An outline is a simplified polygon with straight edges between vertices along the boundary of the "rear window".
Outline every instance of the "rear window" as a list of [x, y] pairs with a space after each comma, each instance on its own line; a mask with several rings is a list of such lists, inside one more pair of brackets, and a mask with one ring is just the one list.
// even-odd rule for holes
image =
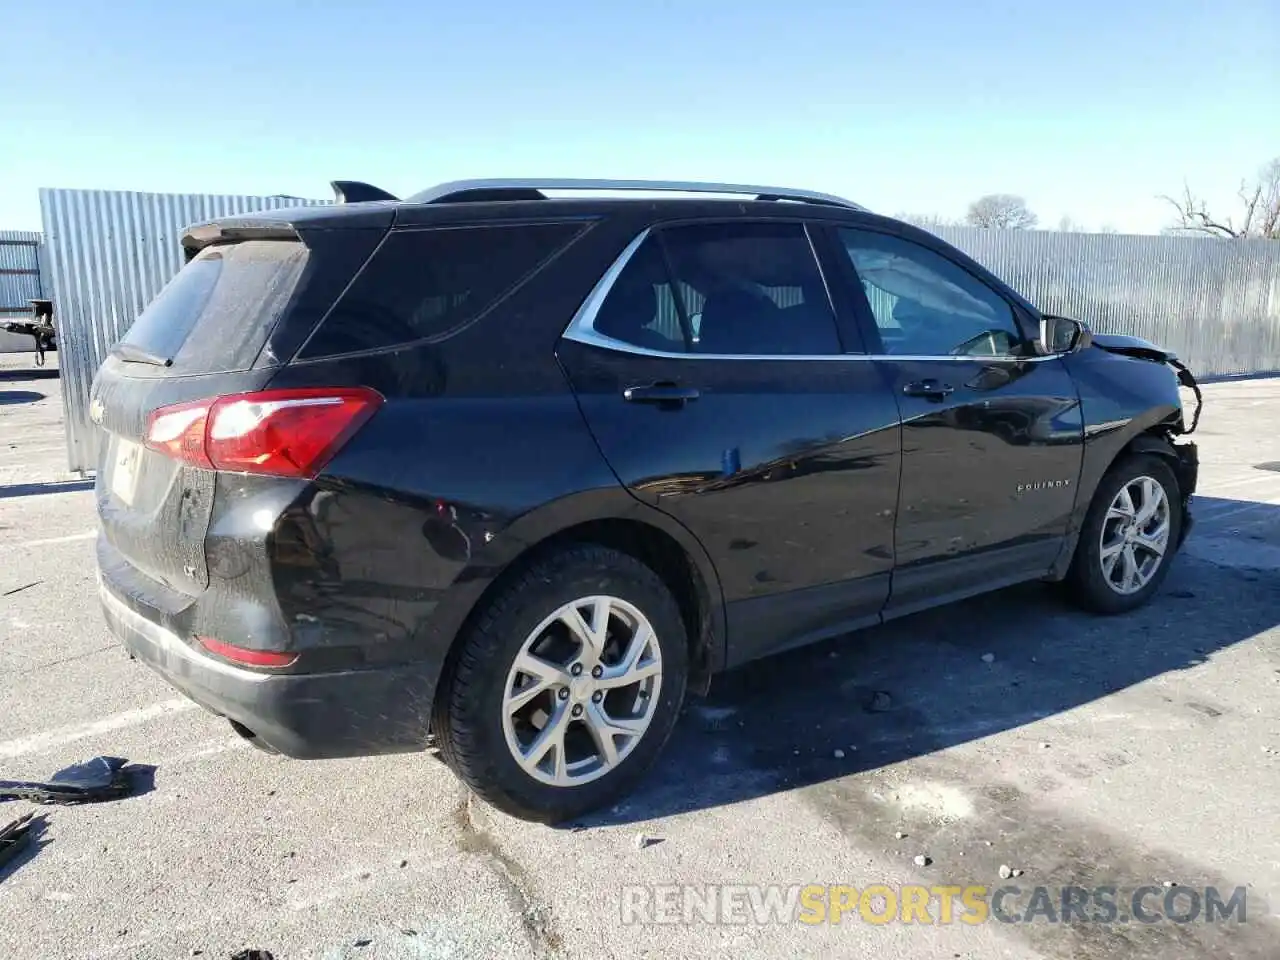
[[479, 317], [511, 292], [584, 228], [581, 222], [450, 228], [392, 232], [299, 354], [311, 358], [385, 348], [444, 336]]
[[174, 373], [207, 373], [249, 369], [286, 308], [307, 263], [309, 252], [300, 242], [255, 240], [205, 248], [179, 272], [145, 309], [113, 352], [122, 359], [163, 368], [167, 363]]

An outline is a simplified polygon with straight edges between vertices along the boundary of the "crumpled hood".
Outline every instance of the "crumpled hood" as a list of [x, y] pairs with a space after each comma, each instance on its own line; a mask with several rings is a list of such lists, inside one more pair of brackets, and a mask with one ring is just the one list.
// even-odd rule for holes
[[1126, 335], [1093, 333], [1092, 338], [1092, 345], [1109, 352], [1159, 362], [1167, 363], [1178, 360], [1175, 353], [1159, 347], [1144, 339]]

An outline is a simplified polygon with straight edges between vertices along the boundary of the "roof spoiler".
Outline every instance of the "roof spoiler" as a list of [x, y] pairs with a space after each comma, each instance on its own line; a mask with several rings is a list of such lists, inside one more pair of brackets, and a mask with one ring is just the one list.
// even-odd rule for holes
[[388, 192], [367, 183], [356, 181], [335, 180], [331, 182], [335, 197], [335, 202], [339, 204], [375, 201], [398, 201], [398, 198]]

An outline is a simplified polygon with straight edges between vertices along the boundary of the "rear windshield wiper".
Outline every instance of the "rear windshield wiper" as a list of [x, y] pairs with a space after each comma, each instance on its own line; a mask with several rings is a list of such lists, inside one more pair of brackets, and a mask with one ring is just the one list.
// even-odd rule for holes
[[170, 367], [173, 362], [172, 358], [167, 358], [139, 347], [126, 341], [119, 341], [110, 348], [110, 355], [127, 362], [134, 362], [145, 363], [157, 366]]

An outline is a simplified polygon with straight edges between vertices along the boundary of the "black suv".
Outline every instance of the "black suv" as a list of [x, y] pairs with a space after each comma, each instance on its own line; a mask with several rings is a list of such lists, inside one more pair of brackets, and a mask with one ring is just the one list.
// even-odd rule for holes
[[[101, 596], [108, 622], [132, 653], [261, 747], [305, 759], [417, 750], [434, 744], [469, 787], [509, 813], [550, 822], [575, 816], [626, 790], [662, 750], [688, 688], [703, 690], [716, 670], [1021, 580], [1065, 581], [1070, 596], [1102, 614], [1130, 610], [1153, 596], [1186, 532], [1198, 466], [1183, 416], [1176, 360], [1142, 340], [1097, 336], [1073, 320], [1044, 315], [980, 265], [930, 234], [823, 193], [731, 185], [602, 181], [463, 181], [400, 201], [364, 184], [337, 183], [340, 203], [221, 219], [186, 232], [187, 263], [112, 350], [95, 381], [90, 414], [106, 433], [97, 483]], [[669, 195], [549, 197], [587, 189]]]

